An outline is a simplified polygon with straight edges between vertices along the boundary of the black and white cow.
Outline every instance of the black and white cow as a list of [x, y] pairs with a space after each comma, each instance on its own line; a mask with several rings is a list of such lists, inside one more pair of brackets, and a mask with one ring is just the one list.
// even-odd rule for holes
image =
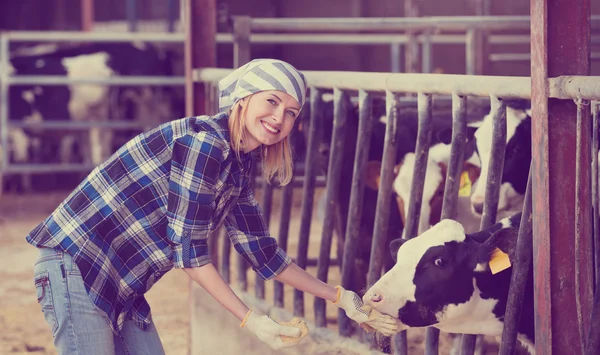
[[[12, 86], [9, 94], [10, 106], [9, 119], [14, 120], [37, 121], [56, 121], [63, 120], [82, 121], [141, 120], [147, 128], [182, 115], [182, 108], [175, 110], [173, 88], [134, 86], [112, 86], [101, 84], [73, 84], [69, 85], [26, 85]], [[115, 76], [141, 75], [146, 76], [173, 76], [172, 55], [167, 51], [162, 51], [152, 46], [141, 43], [118, 44], [95, 44], [64, 48], [54, 47], [47, 51], [23, 51], [11, 57], [12, 76], [65, 76], [69, 78], [108, 78]], [[114, 131], [96, 127], [89, 130], [53, 130], [25, 129], [29, 141], [27, 150], [36, 150], [33, 162], [61, 162], [66, 163], [85, 162], [97, 165], [132, 136], [140, 131]]]
[[[531, 160], [531, 103], [527, 100], [506, 101], [506, 120], [507, 128], [505, 157], [501, 182], [498, 206], [498, 211], [513, 211], [521, 209], [526, 188]], [[474, 191], [471, 197], [471, 203], [474, 213], [482, 214], [485, 195], [486, 183], [488, 179], [488, 169], [490, 160], [491, 146], [493, 131], [493, 118], [491, 113], [485, 116], [481, 124], [475, 133], [477, 148], [477, 154], [481, 163], [481, 174], [478, 181], [474, 186]]]
[[[521, 216], [520, 212], [502, 220], [485, 230], [470, 234], [465, 232], [461, 224], [452, 220], [443, 220], [418, 237], [408, 240], [398, 239], [389, 244], [397, 263], [362, 296], [365, 303], [383, 313], [396, 317], [400, 330], [411, 328], [433, 326], [445, 332], [501, 336], [511, 276], [512, 267], [493, 274], [488, 264], [493, 251], [498, 248], [513, 258]], [[518, 340], [534, 355], [533, 270], [531, 266], [522, 306], [522, 311], [518, 326]]]

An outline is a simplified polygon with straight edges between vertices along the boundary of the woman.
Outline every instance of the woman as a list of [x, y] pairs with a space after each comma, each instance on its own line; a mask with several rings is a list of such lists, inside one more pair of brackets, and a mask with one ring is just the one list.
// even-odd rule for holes
[[239, 68], [220, 82], [220, 113], [214, 116], [189, 117], [164, 124], [131, 140], [91, 173], [52, 214], [27, 236], [27, 241], [41, 250], [34, 269], [38, 298], [60, 354], [164, 354], [161, 342], [151, 319], [150, 308], [143, 295], [171, 268], [181, 268], [257, 336], [274, 348], [284, 347], [280, 335], [300, 337], [300, 329], [280, 325], [268, 317], [249, 310], [224, 281], [211, 263], [207, 242], [208, 234], [224, 223], [233, 244], [263, 280], [276, 279], [293, 287], [331, 301], [344, 310], [351, 319], [388, 333], [395, 329], [395, 319], [364, 310], [361, 299], [353, 292], [325, 284], [294, 264], [270, 235], [252, 192], [250, 171], [256, 157], [262, 158], [264, 178], [268, 181], [275, 177], [282, 184], [290, 183], [292, 173], [292, 163], [288, 136], [304, 103], [307, 85], [304, 76], [287, 62], [261, 58]]

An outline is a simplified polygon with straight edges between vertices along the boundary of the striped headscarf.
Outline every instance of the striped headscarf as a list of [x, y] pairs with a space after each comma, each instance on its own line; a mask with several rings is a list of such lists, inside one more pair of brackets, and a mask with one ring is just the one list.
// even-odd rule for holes
[[219, 83], [219, 110], [222, 112], [229, 110], [237, 101], [245, 97], [261, 91], [276, 90], [284, 92], [295, 98], [299, 102], [301, 107], [303, 106], [305, 99], [307, 87], [307, 83], [304, 75], [288, 63], [280, 60], [268, 59], [255, 59], [237, 69], [223, 79]]

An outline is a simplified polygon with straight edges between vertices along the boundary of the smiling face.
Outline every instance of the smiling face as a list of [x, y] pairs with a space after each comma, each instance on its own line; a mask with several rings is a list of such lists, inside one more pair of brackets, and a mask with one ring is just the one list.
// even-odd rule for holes
[[280, 91], [271, 90], [257, 93], [240, 102], [241, 106], [246, 109], [246, 114], [243, 118], [247, 133], [244, 149], [247, 152], [255, 149], [261, 145], [272, 145], [277, 143], [287, 137], [291, 130], [300, 111], [300, 105], [296, 99], [289, 95]]

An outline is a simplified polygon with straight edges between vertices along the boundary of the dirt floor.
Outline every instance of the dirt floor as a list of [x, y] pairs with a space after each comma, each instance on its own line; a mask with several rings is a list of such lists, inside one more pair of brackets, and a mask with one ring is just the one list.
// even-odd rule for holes
[[[52, 338], [39, 306], [36, 301], [32, 270], [38, 251], [24, 241], [24, 236], [54, 209], [66, 195], [66, 193], [54, 193], [19, 196], [3, 195], [0, 202], [0, 354], [56, 354], [52, 342]], [[185, 274], [177, 269], [165, 275], [146, 296], [153, 310], [153, 316], [167, 354], [187, 354], [189, 338], [188, 280]], [[301, 204], [301, 189], [296, 189], [294, 196], [288, 251], [292, 256], [296, 256]], [[319, 250], [321, 229], [318, 222], [312, 222], [309, 252], [309, 257], [316, 258]], [[423, 354], [424, 331], [420, 330], [409, 331], [410, 353]], [[280, 194], [277, 190], [274, 195], [274, 202], [271, 229], [276, 236], [280, 207]], [[307, 318], [313, 320], [313, 297], [305, 296], [305, 306]], [[336, 328], [337, 310], [329, 305], [328, 310], [329, 327]], [[292, 310], [293, 289], [285, 287], [285, 308]], [[329, 284], [337, 284], [339, 280], [339, 271], [337, 267], [331, 267]], [[449, 354], [449, 339], [443, 335], [440, 341], [441, 354]], [[493, 340], [488, 339], [485, 354], [495, 354], [499, 349]], [[267, 300], [273, 301], [273, 283], [269, 281], [266, 285]], [[250, 271], [248, 275], [250, 286], [249, 290], [253, 293], [254, 273]], [[317, 268], [311, 267], [309, 271], [315, 275]], [[232, 268], [232, 276], [235, 280], [235, 268]], [[331, 254], [335, 256], [335, 246]], [[316, 198], [323, 192], [318, 191]]]

